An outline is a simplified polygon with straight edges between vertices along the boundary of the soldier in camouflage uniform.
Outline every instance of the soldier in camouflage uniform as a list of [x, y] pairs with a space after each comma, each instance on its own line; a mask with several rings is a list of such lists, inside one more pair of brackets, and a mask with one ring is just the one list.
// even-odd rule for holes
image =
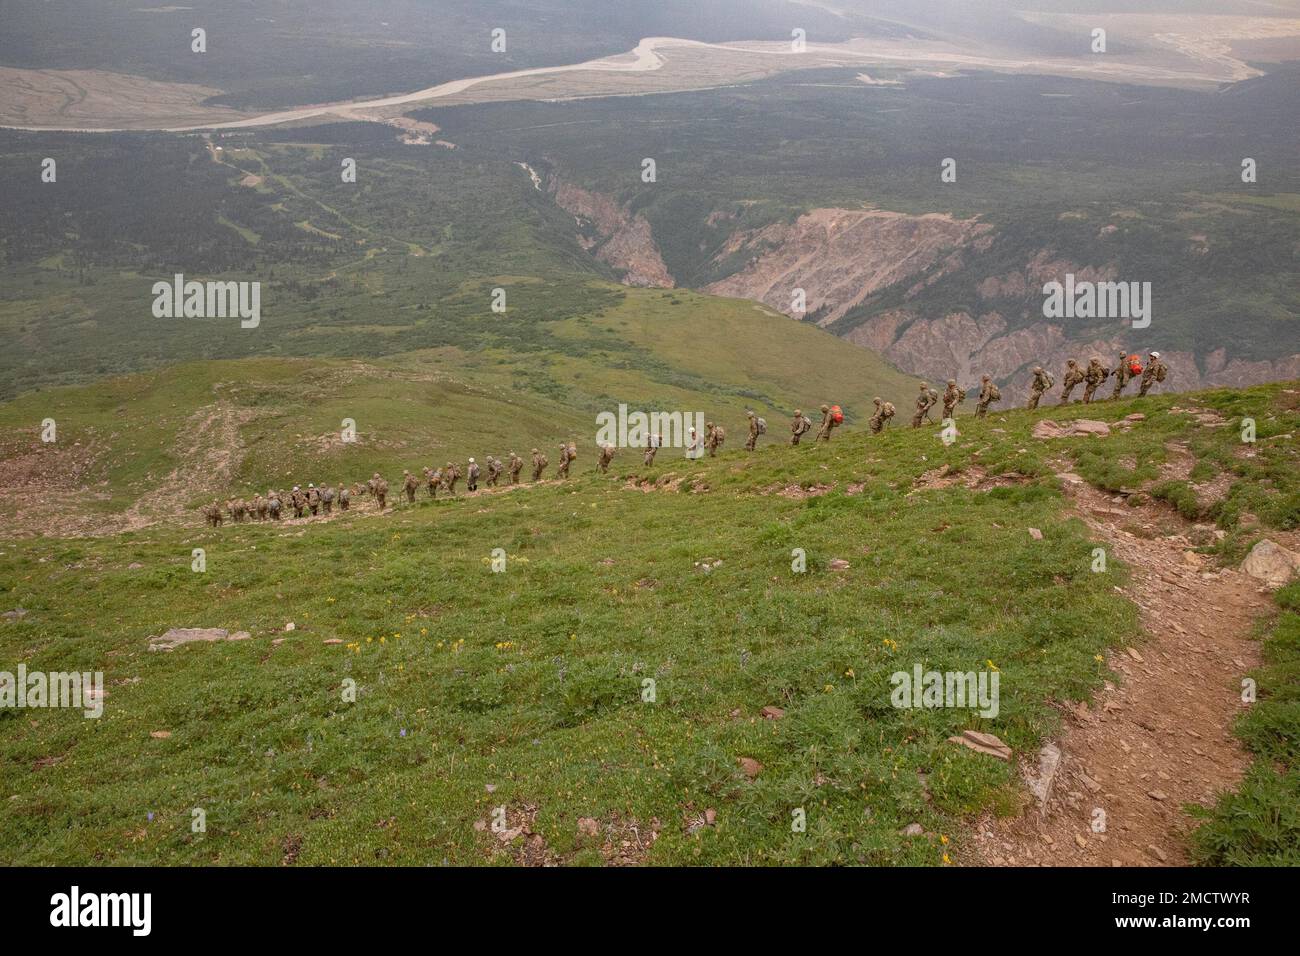
[[268, 490], [267, 495], [267, 503], [268, 515], [271, 520], [280, 521], [282, 510], [282, 504], [278, 492], [274, 490]]
[[986, 374], [981, 377], [981, 390], [975, 413], [979, 419], [986, 417], [989, 406], [992, 402], [1000, 401], [1000, 393], [990, 376]]
[[1043, 395], [1053, 387], [1053, 381], [1050, 375], [1041, 367], [1035, 367], [1033, 371], [1033, 378], [1029, 400], [1026, 409], [1033, 410], [1037, 408]]
[[207, 524], [214, 528], [222, 526], [223, 516], [222, 509], [218, 501], [214, 499], [211, 503], [207, 505], [202, 509], [205, 520]]
[[922, 382], [919, 387], [919, 393], [916, 403], [916, 410], [912, 420], [912, 428], [920, 428], [924, 420], [928, 417], [929, 411], [939, 400], [939, 394], [926, 383]]
[[422, 471], [425, 482], [426, 488], [431, 499], [436, 499], [437, 490], [442, 480], [442, 475], [440, 470], [436, 471], [425, 466]]
[[480, 466], [472, 456], [468, 461], [466, 473], [467, 475], [467, 488], [469, 492], [477, 492], [478, 482], [481, 472]]
[[337, 489], [337, 496], [339, 503], [340, 511], [348, 511], [350, 504], [350, 494], [348, 489], [343, 482], [339, 482]]
[[487, 468], [486, 487], [496, 487], [503, 468], [501, 461], [490, 454], [486, 460]]
[[532, 448], [532, 480], [535, 482], [541, 480], [543, 473], [549, 462], [546, 456], [536, 448]]
[[705, 446], [707, 449], [710, 457], [716, 457], [717, 450], [725, 442], [725, 430], [720, 426], [715, 425], [713, 422], [706, 422], [706, 433]]
[[568, 477], [570, 465], [573, 459], [576, 455], [576, 449], [573, 457], [570, 457], [569, 451], [570, 445], [562, 441], [559, 446], [559, 461], [556, 474], [557, 479], [564, 479]]
[[1112, 392], [1112, 399], [1117, 399], [1121, 397], [1122, 393], [1128, 382], [1137, 377], [1141, 373], [1133, 373], [1129, 364], [1129, 356], [1121, 351], [1118, 363], [1112, 374], [1114, 385]]
[[412, 474], [404, 468], [402, 476], [402, 482], [401, 487], [405, 494], [409, 505], [415, 502], [416, 491], [418, 490], [418, 479]]
[[1109, 370], [1102, 366], [1099, 357], [1093, 357], [1084, 373], [1085, 389], [1083, 399], [1084, 404], [1090, 404], [1097, 389], [1102, 385], [1109, 374]]
[[820, 427], [815, 437], [815, 441], [822, 441], [829, 442], [831, 437], [831, 433], [836, 426], [831, 406], [825, 403], [820, 406], [823, 417]]
[[389, 490], [389, 486], [386, 480], [381, 477], [379, 473], [375, 473], [372, 479], [373, 483], [373, 494], [377, 503], [378, 509], [382, 512], [386, 506], [386, 497]]
[[794, 446], [799, 444], [803, 436], [811, 429], [812, 425], [811, 421], [805, 416], [800, 409], [796, 409], [791, 424], [791, 445]]
[[1069, 404], [1071, 393], [1076, 386], [1085, 380], [1084, 374], [1074, 359], [1068, 359], [1067, 367], [1063, 382], [1063, 390], [1060, 405]]
[[746, 450], [751, 452], [755, 450], [758, 437], [759, 437], [759, 428], [756, 414], [752, 411], [747, 411], [748, 431], [748, 437], [745, 446]]
[[306, 494], [307, 502], [308, 507], [312, 516], [316, 516], [319, 512], [320, 500], [320, 493], [313, 483], [309, 483], [309, 487]]
[[454, 462], [448, 462], [444, 468], [443, 473], [443, 478], [445, 486], [453, 496], [456, 492], [456, 483], [461, 477], [461, 472]]
[[1159, 351], [1151, 351], [1149, 356], [1147, 364], [1142, 374], [1139, 397], [1145, 396], [1152, 385], [1158, 382], [1162, 382], [1168, 373], [1168, 366], [1161, 360]]
[[266, 504], [260, 493], [255, 493], [250, 506], [250, 516], [259, 521], [264, 521], [266, 517]]
[[643, 458], [644, 465], [648, 467], [653, 466], [654, 461], [658, 448], [658, 440], [660, 436], [656, 435], [648, 435]]
[[524, 462], [514, 451], [509, 452], [509, 465], [508, 469], [510, 481], [512, 485], [519, 483], [519, 478]]
[[950, 419], [954, 417], [956, 406], [964, 401], [966, 397], [966, 391], [959, 387], [955, 379], [949, 379], [944, 393], [942, 397], [943, 403], [943, 419]]
[[332, 509], [335, 498], [335, 490], [330, 484], [326, 483], [321, 486], [321, 502], [324, 515], [331, 515]]
[[598, 466], [602, 474], [606, 473], [616, 451], [615, 446], [610, 444], [605, 444], [600, 446], [600, 452], [598, 460]]

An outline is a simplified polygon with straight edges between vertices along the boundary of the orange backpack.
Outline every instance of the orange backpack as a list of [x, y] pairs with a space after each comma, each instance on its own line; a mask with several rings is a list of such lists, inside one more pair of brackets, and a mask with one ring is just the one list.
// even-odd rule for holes
[[839, 405], [831, 405], [830, 412], [832, 421], [837, 425], [843, 424], [844, 416]]
[[1131, 374], [1135, 376], [1141, 375], [1143, 370], [1141, 365], [1139, 356], [1135, 354], [1128, 356], [1127, 361]]

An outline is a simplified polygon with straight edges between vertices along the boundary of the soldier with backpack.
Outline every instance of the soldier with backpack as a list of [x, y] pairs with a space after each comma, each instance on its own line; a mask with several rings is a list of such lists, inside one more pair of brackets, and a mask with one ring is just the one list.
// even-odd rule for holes
[[725, 430], [721, 427], [712, 422], [706, 422], [706, 433], [705, 446], [707, 449], [710, 457], [716, 457], [717, 450], [725, 442]]
[[469, 492], [476, 492], [478, 485], [478, 479], [481, 473], [480, 467], [472, 456], [468, 461], [466, 474], [467, 478], [467, 488]]
[[947, 387], [943, 396], [943, 419], [950, 419], [954, 417], [956, 406], [964, 402], [966, 397], [966, 391], [958, 386], [956, 380], [950, 378], [947, 382]]
[[418, 488], [418, 479], [407, 470], [403, 470], [403, 481], [402, 486], [407, 498], [408, 504], [413, 504], [415, 500], [416, 492]]
[[875, 410], [869, 421], [870, 428], [873, 434], [879, 434], [895, 414], [895, 408], [892, 403], [883, 401], [880, 397], [874, 397], [873, 402]]
[[1037, 408], [1040, 400], [1045, 393], [1053, 387], [1054, 381], [1050, 375], [1041, 367], [1034, 367], [1030, 396], [1027, 406], [1027, 410], [1033, 410]]
[[1141, 377], [1141, 385], [1139, 393], [1139, 397], [1145, 396], [1152, 384], [1164, 382], [1168, 373], [1168, 368], [1161, 359], [1159, 351], [1152, 351], [1149, 355], [1148, 363]]
[[1118, 365], [1112, 374], [1115, 382], [1111, 398], [1116, 399], [1121, 397], [1122, 393], [1128, 382], [1140, 376], [1143, 370], [1139, 358], [1136, 354], [1130, 355], [1121, 352]]
[[841, 424], [843, 420], [843, 413], [838, 405], [823, 404], [821, 408], [823, 419], [815, 440], [829, 442], [833, 429]]
[[278, 492], [272, 490], [268, 490], [267, 497], [267, 508], [270, 519], [276, 521], [280, 520], [282, 504]]
[[662, 437], [657, 434], [647, 436], [646, 445], [643, 460], [646, 467], [652, 466], [658, 449], [662, 443]]
[[1087, 404], [1091, 402], [1096, 391], [1109, 375], [1110, 370], [1101, 365], [1100, 359], [1094, 356], [1090, 361], [1084, 375], [1085, 388], [1083, 402]]
[[577, 456], [575, 443], [571, 442], [566, 443], [562, 442], [559, 447], [560, 451], [559, 465], [557, 469], [557, 478], [566, 478], [569, 476], [570, 466]]
[[1069, 404], [1071, 393], [1076, 386], [1084, 381], [1085, 377], [1083, 371], [1079, 369], [1076, 359], [1068, 359], [1067, 368], [1063, 381], [1063, 390], [1060, 405]]
[[453, 495], [456, 493], [455, 484], [460, 479], [461, 474], [457, 466], [452, 462], [448, 462], [444, 468], [443, 473], [443, 481], [449, 492]]
[[376, 499], [379, 510], [382, 512], [386, 505], [386, 497], [389, 490], [389, 486], [386, 480], [381, 477], [379, 473], [375, 473], [372, 479], [372, 493]]
[[912, 428], [920, 428], [924, 420], [929, 417], [929, 410], [939, 401], [939, 394], [923, 381], [919, 387], [920, 392], [916, 402], [916, 408], [912, 423]]
[[535, 482], [541, 480], [542, 474], [549, 463], [547, 457], [536, 448], [532, 448], [532, 480]]
[[509, 452], [509, 464], [508, 469], [510, 481], [512, 485], [519, 483], [519, 476], [523, 466], [524, 462], [514, 451]]
[[757, 440], [759, 436], [766, 429], [760, 429], [759, 424], [759, 420], [753, 411], [747, 411], [748, 429], [748, 437], [745, 446], [746, 450], [751, 452], [755, 450]]
[[976, 417], [985, 418], [990, 404], [1001, 400], [999, 388], [992, 381], [990, 375], [984, 374], [981, 378], [982, 386], [976, 408]]
[[324, 515], [331, 515], [333, 504], [335, 497], [335, 490], [327, 483], [321, 486], [321, 502]]
[[503, 468], [501, 461], [490, 454], [487, 458], [487, 474], [486, 483], [487, 487], [496, 487]]
[[337, 492], [337, 496], [339, 503], [340, 511], [348, 511], [350, 504], [350, 491], [344, 483], [339, 482]]
[[812, 428], [812, 422], [800, 410], [796, 408], [791, 425], [791, 445], [798, 445], [803, 435]]
[[604, 444], [600, 446], [600, 451], [598, 461], [598, 467], [601, 473], [603, 474], [608, 472], [608, 468], [615, 454], [616, 450], [615, 446], [611, 444]]

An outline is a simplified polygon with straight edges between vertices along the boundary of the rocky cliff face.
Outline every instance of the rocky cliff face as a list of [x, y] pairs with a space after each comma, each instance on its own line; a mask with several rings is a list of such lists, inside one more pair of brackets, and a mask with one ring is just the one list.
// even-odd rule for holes
[[[792, 317], [812, 316], [821, 326], [835, 321], [874, 292], [930, 269], [942, 260], [943, 268], [930, 275], [929, 282], [962, 266], [962, 247], [977, 244], [992, 228], [973, 220], [957, 220], [941, 214], [914, 216], [884, 210], [815, 209], [790, 223], [776, 223], [757, 230], [735, 232], [715, 258], [718, 262], [738, 253], [748, 253], [748, 262], [739, 272], [704, 287], [706, 292], [724, 296], [756, 299]], [[805, 314], [797, 316], [794, 310], [795, 289], [805, 290]]]
[[[990, 312], [974, 317], [962, 311], [931, 319], [906, 310], [897, 310], [874, 317], [845, 336], [851, 341], [877, 351], [902, 370], [938, 382], [952, 377], [967, 388], [987, 372], [1005, 389], [1007, 403], [1018, 402], [1028, 391], [1033, 366], [1041, 364], [1060, 381], [1067, 358], [1074, 358], [1084, 364], [1094, 355], [1113, 368], [1121, 351], [1134, 348], [1120, 336], [1070, 340], [1061, 326], [1043, 321], [1010, 331], [1000, 313]], [[1229, 360], [1222, 347], [1200, 357], [1191, 352], [1162, 350], [1162, 357], [1171, 371], [1161, 390], [1186, 391], [1219, 386], [1244, 386], [1263, 382], [1300, 378], [1300, 353], [1269, 361]]]
[[673, 288], [676, 283], [666, 266], [654, 240], [649, 222], [640, 213], [634, 216], [607, 195], [587, 190], [552, 177], [549, 190], [556, 204], [574, 216], [578, 226], [580, 243], [602, 261], [623, 272], [623, 282], [630, 286]]

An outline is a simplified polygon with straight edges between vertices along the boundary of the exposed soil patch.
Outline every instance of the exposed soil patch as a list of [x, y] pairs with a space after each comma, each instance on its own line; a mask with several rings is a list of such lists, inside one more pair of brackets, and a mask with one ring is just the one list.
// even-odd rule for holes
[[972, 490], [986, 491], [998, 487], [1007, 487], [1021, 485], [1034, 479], [1030, 476], [1015, 472], [1010, 472], [991, 476], [980, 466], [969, 466], [956, 471], [946, 464], [938, 468], [925, 472], [915, 480], [913, 493], [925, 490], [940, 489], [958, 486], [962, 486]]
[[998, 820], [987, 814], [979, 820], [970, 862], [998, 865], [1182, 865], [1188, 863], [1187, 837], [1194, 823], [1181, 806], [1211, 803], [1217, 793], [1236, 786], [1250, 761], [1230, 727], [1241, 710], [1241, 679], [1259, 660], [1259, 645], [1249, 637], [1254, 619], [1270, 612], [1271, 604], [1252, 579], [1235, 569], [1215, 570], [1189, 548], [1190, 524], [1160, 506], [1126, 507], [1068, 471], [1060, 475], [1077, 512], [1113, 558], [1123, 559], [1133, 570], [1126, 592], [1139, 607], [1145, 640], [1134, 634], [1134, 646], [1108, 653], [1108, 665], [1123, 677], [1118, 684], [1106, 683], [1094, 706], [1062, 704], [1066, 724], [1059, 740], [1060, 762], [1050, 780], [1039, 772], [1038, 754], [1024, 763], [1025, 776], [1047, 796], [1018, 817]]

